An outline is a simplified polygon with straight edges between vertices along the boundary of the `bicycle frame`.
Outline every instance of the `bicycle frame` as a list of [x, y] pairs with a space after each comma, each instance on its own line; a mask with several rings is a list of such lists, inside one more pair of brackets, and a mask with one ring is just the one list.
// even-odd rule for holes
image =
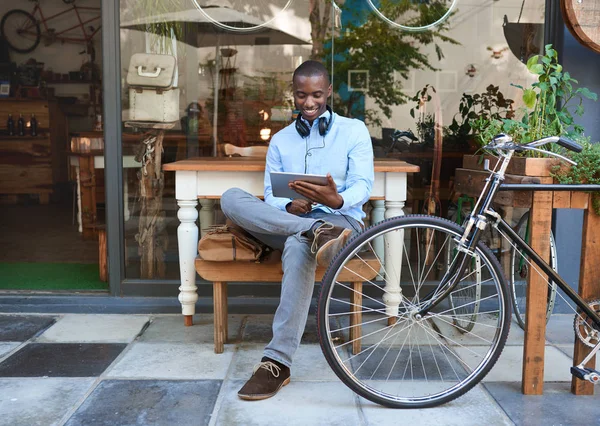
[[[53, 35], [58, 40], [65, 42], [88, 44], [99, 31], [101, 27], [99, 26], [92, 32], [88, 34], [85, 27], [89, 23], [102, 19], [100, 15], [91, 18], [84, 21], [79, 12], [80, 10], [85, 11], [94, 11], [100, 13], [100, 8], [96, 7], [81, 6], [77, 6], [74, 4], [69, 8], [63, 11], [57, 13], [46, 18], [43, 13], [38, 1], [30, 15], [35, 16], [38, 11], [41, 19], [37, 22], [43, 25], [45, 34], [49, 32], [49, 28], [47, 22], [55, 18], [69, 13], [73, 11], [75, 14], [79, 23], [71, 27], [55, 33]], [[83, 38], [64, 36], [62, 35], [77, 28], [80, 28], [84, 36]], [[36, 35], [26, 27], [22, 32], [31, 35]]]
[[492, 209], [491, 204], [497, 192], [501, 190], [562, 191], [570, 191], [577, 190], [581, 191], [600, 190], [599, 185], [545, 185], [541, 184], [523, 185], [514, 184], [510, 185], [502, 185], [505, 171], [513, 154], [513, 150], [501, 155], [499, 171], [486, 169], [491, 173], [487, 181], [466, 226], [465, 231], [459, 242], [459, 253], [453, 265], [442, 280], [440, 286], [446, 289], [417, 313], [423, 316], [451, 293], [463, 277], [467, 260], [473, 253], [471, 249], [475, 247], [479, 240], [481, 233], [486, 227], [491, 225], [496, 227], [503, 233], [545, 273], [577, 306], [584, 313], [593, 321], [596, 327], [600, 330], [600, 315], [590, 308], [586, 301], [576, 292], [553, 270], [551, 266], [534, 251], [528, 243], [524, 241], [500, 215]]

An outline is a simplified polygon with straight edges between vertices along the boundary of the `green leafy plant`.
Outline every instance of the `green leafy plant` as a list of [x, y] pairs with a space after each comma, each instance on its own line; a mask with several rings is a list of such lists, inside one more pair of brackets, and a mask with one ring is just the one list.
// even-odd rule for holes
[[[478, 140], [481, 145], [486, 145], [497, 133], [505, 133], [511, 136], [517, 143], [525, 143], [548, 136], [561, 135], [568, 135], [572, 137], [578, 137], [582, 135], [584, 129], [574, 121], [573, 114], [580, 116], [584, 114], [583, 99], [597, 100], [597, 95], [586, 88], [576, 88], [578, 81], [570, 76], [558, 62], [558, 55], [551, 45], [545, 45], [545, 54], [532, 56], [527, 63], [527, 69], [538, 77], [537, 81], [527, 88], [519, 85], [512, 85], [522, 90], [522, 98], [525, 106], [516, 114], [522, 117], [518, 120], [511, 118], [479, 117], [470, 122], [471, 126], [478, 135]], [[540, 156], [540, 152], [526, 151], [527, 155], [534, 156]]]
[[471, 122], [476, 120], [509, 119], [513, 118], [514, 114], [513, 106], [514, 101], [505, 97], [503, 93], [499, 90], [499, 86], [495, 86], [490, 84], [483, 93], [470, 95], [464, 92], [459, 104], [459, 112], [453, 116], [452, 122], [447, 128], [447, 136], [452, 138], [464, 138], [472, 134], [472, 130]]
[[[147, 40], [149, 49], [153, 52], [163, 54], [173, 54], [172, 39], [182, 40], [184, 30], [183, 23], [174, 21], [172, 22], [149, 22], [145, 24], [145, 32], [149, 34]], [[139, 19], [171, 12], [182, 9], [180, 0], [130, 0], [124, 8], [126, 16], [131, 16], [132, 19]]]
[[[383, 117], [392, 118], [392, 106], [406, 104], [412, 97], [406, 93], [402, 82], [409, 79], [412, 70], [436, 70], [430, 58], [429, 50], [434, 51], [438, 60], [443, 57], [442, 46], [450, 44], [455, 45], [460, 43], [444, 34], [449, 30], [450, 20], [446, 21], [430, 31], [416, 32], [396, 31], [373, 13], [367, 13], [361, 8], [356, 8], [356, 2], [349, 1], [340, 6], [347, 17], [351, 18], [344, 22], [344, 28], [330, 40], [331, 32], [322, 32], [318, 41], [313, 35], [313, 43], [322, 45], [314, 58], [321, 58], [330, 69], [332, 58], [335, 62], [332, 75], [335, 108], [340, 114], [351, 117], [364, 115], [365, 121], [372, 125], [381, 126]], [[368, 71], [368, 86], [360, 90], [349, 90], [348, 83], [349, 71], [360, 70]], [[373, 102], [377, 108], [364, 108], [365, 95]], [[399, 8], [403, 2], [392, 2], [391, 7]]]
[[[445, 147], [450, 148], [464, 149], [469, 146], [470, 140], [474, 138], [474, 132], [472, 127], [472, 123], [483, 120], [487, 122], [494, 120], [511, 119], [515, 113], [513, 107], [514, 101], [505, 97], [503, 93], [499, 90], [499, 86], [489, 85], [484, 92], [473, 94], [464, 93], [459, 104], [459, 110], [453, 117], [450, 126], [444, 126], [444, 138], [443, 143]], [[420, 106], [422, 98], [427, 94], [428, 85], [416, 93], [410, 100], [416, 103], [410, 111], [411, 116], [415, 118], [416, 112]], [[417, 123], [417, 131], [421, 133], [423, 125], [431, 124], [430, 134], [433, 134], [433, 124], [419, 120]], [[431, 100], [431, 96], [427, 95], [426, 101]]]
[[[551, 174], [559, 183], [566, 184], [600, 184], [600, 144], [596, 143], [591, 143], [589, 137], [581, 137], [576, 140], [583, 148], [582, 152], [576, 153], [569, 151], [564, 153], [578, 164], [574, 166], [557, 165], [552, 168]], [[600, 215], [600, 194], [596, 192], [591, 192], [592, 205], [595, 213]]]

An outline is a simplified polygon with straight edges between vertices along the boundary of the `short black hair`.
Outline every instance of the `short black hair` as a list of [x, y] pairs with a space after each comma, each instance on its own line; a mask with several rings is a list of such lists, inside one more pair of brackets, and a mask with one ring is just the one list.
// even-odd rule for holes
[[292, 82], [298, 76], [310, 77], [317, 76], [324, 76], [329, 86], [330, 80], [329, 74], [327, 70], [323, 64], [317, 61], [313, 60], [307, 60], [297, 67], [293, 74]]

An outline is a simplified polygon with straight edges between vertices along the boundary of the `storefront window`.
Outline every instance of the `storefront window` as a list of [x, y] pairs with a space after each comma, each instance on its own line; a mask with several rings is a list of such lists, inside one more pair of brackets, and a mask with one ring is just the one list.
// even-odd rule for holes
[[[331, 105], [336, 112], [364, 120], [370, 129], [376, 156], [421, 163], [423, 171], [412, 183], [414, 201], [430, 182], [433, 142], [430, 135], [437, 119], [444, 130], [442, 154], [457, 161], [444, 161], [442, 181], [447, 185], [460, 161], [459, 154], [474, 149], [472, 137], [463, 125], [472, 114], [495, 107], [481, 102], [482, 93], [489, 99], [514, 99], [514, 109], [520, 105], [519, 90], [510, 84], [527, 84], [530, 78], [524, 62], [543, 47], [544, 0], [491, 2], [463, 1], [456, 5], [451, 1], [430, 2], [430, 15], [442, 21], [433, 27], [412, 32], [402, 27], [420, 25], [411, 14], [402, 15], [402, 3], [387, 0], [299, 1], [242, 2], [235, 0], [199, 3], [188, 1], [121, 0], [121, 38], [124, 176], [125, 216], [126, 278], [178, 279], [176, 230], [178, 225], [173, 173], [160, 174], [160, 165], [196, 156], [223, 156], [226, 144], [243, 147], [268, 144], [272, 135], [292, 122], [294, 110], [290, 78], [296, 66], [310, 58], [322, 61], [331, 71], [334, 90]], [[414, 135], [394, 142], [390, 137], [395, 130], [410, 131]], [[465, 111], [466, 98], [477, 96], [478, 100]], [[419, 106], [418, 92], [425, 88], [425, 103]], [[160, 77], [154, 75], [161, 68]]]

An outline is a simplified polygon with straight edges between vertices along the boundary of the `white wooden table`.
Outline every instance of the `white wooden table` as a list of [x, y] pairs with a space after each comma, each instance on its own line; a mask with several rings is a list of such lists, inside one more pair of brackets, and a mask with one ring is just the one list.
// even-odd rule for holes
[[[196, 281], [195, 261], [199, 234], [196, 220], [200, 217], [201, 228], [204, 229], [214, 223], [214, 203], [228, 188], [237, 187], [243, 189], [257, 196], [263, 196], [265, 160], [256, 158], [195, 158], [170, 163], [163, 166], [164, 171], [176, 171], [176, 198], [179, 206], [178, 217], [181, 223], [178, 228], [178, 245], [181, 282], [179, 300], [182, 306], [182, 314], [186, 316], [195, 314], [195, 305], [198, 299]], [[419, 172], [419, 167], [402, 161], [390, 160], [375, 160], [375, 180], [371, 196], [374, 201], [373, 222], [377, 222], [387, 218], [402, 215], [407, 195], [407, 173]], [[396, 316], [401, 297], [400, 288], [400, 267], [387, 269], [386, 286], [386, 302], [388, 316]], [[390, 265], [402, 259], [403, 236], [399, 233], [389, 233], [394, 235], [386, 238], [384, 251], [384, 241], [379, 241], [376, 250], [385, 253], [384, 262]], [[199, 199], [201, 207], [200, 214], [197, 209]], [[392, 277], [390, 273], [398, 275]]]

